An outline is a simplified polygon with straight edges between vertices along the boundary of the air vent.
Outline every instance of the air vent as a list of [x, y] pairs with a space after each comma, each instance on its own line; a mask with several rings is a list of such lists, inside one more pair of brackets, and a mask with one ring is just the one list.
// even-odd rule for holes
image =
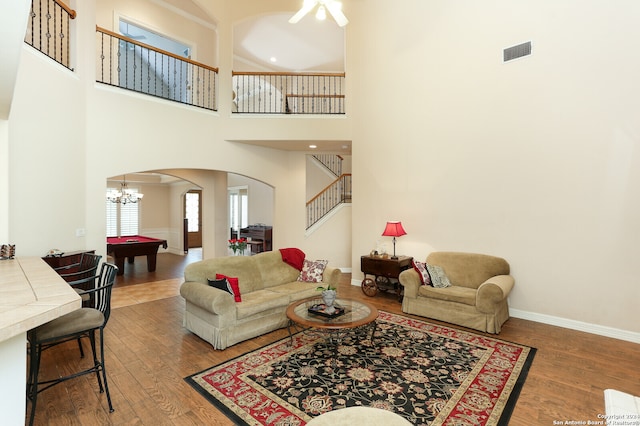
[[530, 55], [532, 51], [532, 47], [531, 42], [527, 42], [522, 44], [511, 47], [504, 49], [503, 54], [503, 62], [506, 62], [515, 59]]

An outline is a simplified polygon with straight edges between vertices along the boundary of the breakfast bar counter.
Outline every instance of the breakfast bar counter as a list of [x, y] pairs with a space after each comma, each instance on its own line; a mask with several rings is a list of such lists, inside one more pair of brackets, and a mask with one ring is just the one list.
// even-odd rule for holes
[[80, 308], [81, 298], [52, 268], [39, 257], [24, 257], [14, 259], [0, 260], [0, 361], [0, 411], [3, 416], [3, 424], [24, 424], [26, 403], [25, 398], [26, 392], [27, 332], [31, 329]]
[[81, 298], [52, 268], [39, 257], [25, 257], [0, 261], [0, 342], [7, 340], [47, 322], [80, 308], [81, 304]]

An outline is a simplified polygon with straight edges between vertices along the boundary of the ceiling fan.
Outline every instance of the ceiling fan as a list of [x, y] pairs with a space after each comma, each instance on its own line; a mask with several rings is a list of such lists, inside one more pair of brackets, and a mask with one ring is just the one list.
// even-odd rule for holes
[[301, 20], [306, 15], [318, 5], [320, 5], [316, 14], [316, 18], [321, 19], [321, 20], [326, 18], [326, 10], [328, 10], [331, 15], [339, 26], [343, 27], [348, 24], [348, 20], [342, 11], [342, 3], [336, 0], [304, 0], [303, 6], [295, 15], [290, 18], [289, 23], [295, 24]]

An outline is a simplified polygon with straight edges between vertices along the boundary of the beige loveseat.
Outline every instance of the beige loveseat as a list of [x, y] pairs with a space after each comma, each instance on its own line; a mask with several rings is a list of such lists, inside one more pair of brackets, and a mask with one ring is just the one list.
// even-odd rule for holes
[[426, 259], [427, 264], [440, 266], [452, 285], [445, 288], [437, 288], [422, 284], [419, 273], [413, 268], [403, 271], [398, 278], [404, 289], [404, 296], [402, 306], [403, 312], [431, 318], [490, 333], [499, 333], [502, 325], [509, 317], [507, 298], [514, 285], [514, 280], [510, 273], [509, 263], [502, 258], [481, 254], [450, 252], [433, 252]]
[[[180, 294], [186, 301], [183, 325], [189, 330], [213, 345], [214, 349], [223, 349], [237, 343], [286, 326], [288, 322], [285, 312], [290, 302], [318, 295], [317, 286], [330, 284], [337, 287], [341, 273], [339, 269], [335, 269], [327, 266], [324, 271], [322, 284], [296, 281], [301, 271], [284, 262], [280, 251], [272, 251], [250, 256], [236, 256], [208, 259], [190, 264], [185, 268], [185, 282], [181, 285]], [[215, 279], [217, 273], [232, 277], [237, 277], [242, 301], [237, 303], [230, 293], [208, 285], [208, 279]]]

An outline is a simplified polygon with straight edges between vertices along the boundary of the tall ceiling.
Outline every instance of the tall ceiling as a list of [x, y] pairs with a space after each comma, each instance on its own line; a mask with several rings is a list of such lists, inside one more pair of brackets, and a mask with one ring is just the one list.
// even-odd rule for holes
[[[297, 7], [302, 7], [303, 1], [299, 0], [292, 10], [286, 12], [260, 13], [236, 23], [233, 29], [234, 47], [234, 70], [239, 71], [343, 72], [345, 72], [345, 29], [338, 26], [331, 16], [322, 21], [315, 19], [316, 8], [295, 24], [291, 24], [287, 21], [297, 12]], [[178, 11], [210, 25], [216, 26], [215, 18], [209, 14], [210, 10], [205, 0], [150, 0], [173, 11]], [[276, 62], [272, 62], [271, 58], [276, 58]]]
[[255, 70], [274, 71], [309, 72], [341, 72], [345, 70], [344, 60], [345, 40], [344, 28], [339, 27], [330, 17], [323, 21], [316, 20], [312, 12], [295, 25], [287, 22], [294, 12], [255, 16], [234, 25], [234, 71], [251, 71]]

